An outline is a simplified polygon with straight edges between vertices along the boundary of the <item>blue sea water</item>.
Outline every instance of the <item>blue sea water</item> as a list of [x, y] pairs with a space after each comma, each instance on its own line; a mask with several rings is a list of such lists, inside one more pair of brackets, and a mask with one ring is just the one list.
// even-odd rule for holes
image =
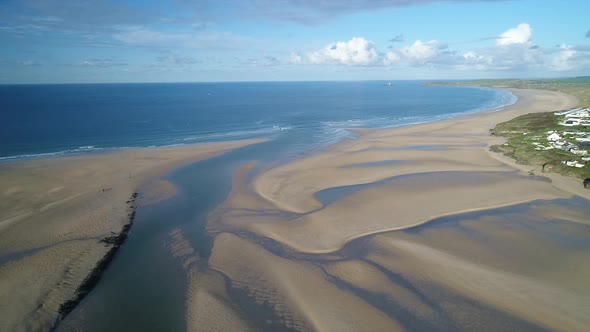
[[0, 159], [7, 159], [89, 152], [119, 148], [176, 145], [261, 137], [282, 141], [293, 151], [325, 146], [351, 134], [345, 129], [359, 127], [389, 127], [431, 121], [464, 113], [499, 107], [515, 102], [515, 97], [506, 91], [457, 87], [430, 87], [419, 81], [394, 82], [390, 88], [379, 81], [357, 82], [269, 82], [221, 83], [106, 84], [32, 85], [0, 85]]

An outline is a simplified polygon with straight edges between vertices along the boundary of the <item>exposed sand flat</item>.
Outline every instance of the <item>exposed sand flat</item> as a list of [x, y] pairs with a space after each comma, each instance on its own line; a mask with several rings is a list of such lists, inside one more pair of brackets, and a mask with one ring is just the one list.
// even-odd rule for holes
[[329, 331], [398, 331], [403, 330], [399, 324], [380, 311], [348, 292], [331, 283], [323, 271], [312, 264], [285, 259], [274, 255], [252, 242], [227, 233], [222, 233], [216, 237], [213, 252], [210, 261], [211, 268], [221, 271], [230, 278], [235, 286], [246, 289], [259, 303], [268, 303], [283, 320], [287, 326], [300, 330]]
[[555, 187], [560, 188], [569, 192], [572, 194], [590, 199], [590, 191], [583, 187], [581, 179], [570, 177], [555, 173], [543, 173], [540, 166], [533, 166], [518, 164], [516, 164], [514, 160], [506, 156], [488, 151], [491, 158], [498, 160], [509, 165], [514, 168], [524, 172], [533, 172], [537, 174], [541, 174], [550, 179]]
[[[585, 209], [574, 208], [572, 212], [552, 201], [546, 207], [533, 201], [567, 198], [577, 195], [590, 199], [590, 191], [584, 190], [578, 180], [543, 174], [533, 167], [518, 165], [508, 159], [489, 152], [488, 146], [502, 142], [502, 138], [489, 136], [489, 131], [494, 125], [522, 114], [557, 110], [575, 106], [575, 98], [556, 92], [533, 90], [513, 90], [520, 99], [516, 104], [496, 112], [488, 112], [432, 123], [385, 130], [357, 130], [359, 138], [339, 143], [327, 150], [262, 172], [253, 178], [247, 176], [251, 166], [245, 166], [236, 171], [231, 195], [210, 215], [208, 229], [216, 235], [209, 266], [222, 272], [237, 286], [248, 290], [255, 300], [273, 304], [275, 312], [285, 319], [288, 325], [299, 329], [338, 330], [354, 327], [366, 315], [384, 315], [399, 328], [470, 330], [536, 330], [546, 328], [565, 331], [583, 330], [590, 323], [589, 290], [584, 280], [590, 277], [588, 269], [579, 267], [588, 257], [588, 247], [578, 245], [588, 233]], [[493, 218], [446, 227], [419, 226], [441, 216], [453, 216], [466, 211], [480, 211], [521, 204], [532, 208], [499, 222]], [[345, 321], [339, 310], [362, 314]], [[226, 233], [246, 231], [249, 240]], [[374, 330], [383, 330], [372, 318], [367, 326]], [[429, 229], [412, 235], [403, 229]], [[557, 241], [544, 232], [555, 232]]]
[[[4, 331], [35, 330], [47, 330], [54, 321], [60, 304], [71, 298], [77, 288], [95, 265], [108, 250], [99, 240], [113, 232], [119, 232], [128, 219], [129, 208], [126, 202], [140, 186], [145, 193], [151, 189], [149, 183], [163, 173], [188, 162], [209, 157], [222, 152], [260, 141], [241, 141], [178, 147], [122, 150], [110, 153], [53, 158], [9, 161], [0, 163], [0, 310], [2, 314], [0, 329]], [[174, 191], [170, 187], [156, 181], [155, 190], [159, 193]], [[155, 195], [145, 195], [149, 198]]]
[[187, 296], [187, 331], [206, 332], [247, 331], [255, 331], [256, 329], [250, 327], [247, 321], [236, 312], [225, 290], [225, 283], [221, 276], [213, 274], [214, 272], [201, 273], [193, 269], [189, 273], [189, 290]]
[[[573, 193], [590, 196], [579, 188], [565, 185], [558, 186], [528, 177], [527, 169], [493, 156], [486, 147], [498, 139], [488, 134], [488, 130], [496, 123], [520, 114], [569, 107], [576, 101], [561, 93], [532, 90], [516, 90], [520, 102], [500, 112], [491, 112], [428, 124], [385, 130], [369, 131], [356, 140], [339, 143], [333, 149], [274, 168], [262, 173], [250, 183], [234, 183], [234, 190], [222, 207], [212, 214], [210, 229], [224, 224], [241, 227], [276, 240], [300, 252], [318, 253], [338, 250], [349, 240], [372, 233], [415, 226], [438, 216], [471, 210], [486, 209], [539, 199], [551, 199], [569, 196]], [[325, 207], [315, 195], [325, 189], [376, 182], [392, 177], [400, 177], [390, 183], [361, 189]], [[283, 221], [279, 211], [301, 214]], [[392, 163], [373, 164], [380, 161]]]
[[374, 266], [366, 262], [359, 260], [350, 260], [346, 261], [342, 261], [332, 264], [327, 264], [326, 270], [330, 275], [361, 289], [363, 289], [377, 295], [384, 295], [393, 300], [404, 305], [408, 311], [412, 311], [417, 316], [421, 319], [428, 320], [434, 319], [436, 309], [431, 305], [423, 300], [418, 296], [407, 289], [395, 283], [386, 275]]
[[[309, 159], [310, 165], [301, 166], [301, 171], [292, 171], [280, 172], [273, 170], [264, 174], [255, 181], [254, 186], [258, 190], [258, 194], [274, 204], [279, 208], [288, 211], [303, 213], [320, 208], [322, 204], [315, 199], [314, 194], [323, 189], [358, 184], [371, 183], [395, 176], [420, 172], [473, 170], [496, 171], [509, 170], [501, 163], [487, 157], [487, 153], [480, 148], [462, 148], [458, 147], [452, 150], [443, 149], [432, 151], [420, 150], [372, 151], [350, 154], [346, 152], [340, 152], [332, 158], [324, 160], [318, 159]], [[368, 167], [356, 166], [365, 163], [388, 160], [400, 160], [400, 164]]]
[[[397, 234], [399, 238], [416, 242], [422, 245], [430, 246], [478, 264], [482, 264], [489, 268], [505, 271], [510, 271], [545, 284], [558, 285], [561, 289], [576, 293], [590, 295], [590, 289], [587, 282], [590, 277], [590, 266], [582, 262], [590, 260], [590, 228], [573, 223], [564, 213], [558, 222], [550, 216], [537, 213], [535, 208], [546, 206], [558, 211], [565, 209], [557, 204], [543, 202], [535, 204], [525, 212], [517, 212], [501, 217], [489, 216], [476, 220], [463, 222], [455, 227], [446, 227], [442, 229], [421, 231], [419, 237], [407, 237]], [[482, 239], [492, 239], [496, 244], [491, 246], [482, 244]], [[590, 314], [590, 304], [584, 309]]]
[[[333, 169], [347, 164], [389, 159], [398, 159], [393, 152], [388, 154], [380, 150], [368, 154], [348, 153], [365, 149], [392, 148], [420, 144], [440, 145], [442, 143], [461, 150], [461, 155], [465, 151], [473, 150], [488, 151], [483, 145], [489, 145], [499, 140], [487, 133], [497, 123], [508, 120], [522, 114], [558, 110], [575, 106], [576, 100], [572, 97], [558, 92], [535, 90], [513, 90], [519, 99], [517, 103], [498, 112], [489, 112], [431, 123], [384, 130], [366, 131], [359, 139], [343, 142], [327, 152], [304, 158], [268, 171], [257, 178], [254, 184], [260, 195], [272, 202], [280, 209], [296, 212], [307, 212], [317, 208], [321, 205], [313, 198], [313, 194], [323, 189], [343, 185], [373, 182], [393, 175], [391, 174], [376, 174], [374, 169], [362, 171], [340, 171]], [[445, 151], [435, 155], [435, 151], [428, 151], [434, 160], [449, 153]], [[415, 153], [422, 150], [411, 147], [407, 149]], [[486, 160], [491, 158], [482, 156], [480, 160]]]
[[73, 240], [63, 243], [58, 243], [2, 265], [0, 269], [0, 308], [2, 315], [0, 326], [2, 331], [44, 331], [49, 329], [55, 318], [60, 305], [72, 296], [74, 291], [94, 266], [106, 253], [104, 246], [98, 244], [96, 239], [90, 240]]
[[177, 194], [177, 189], [175, 185], [171, 182], [167, 180], [163, 179], [155, 179], [138, 189], [142, 192], [141, 196], [138, 200], [138, 206], [143, 206], [147, 205], [156, 204], [172, 197]]
[[373, 233], [406, 228], [418, 225], [440, 216], [471, 210], [486, 209], [539, 199], [554, 199], [568, 195], [545, 182], [516, 177], [510, 174], [477, 172], [472, 174], [466, 173], [438, 173], [404, 177], [386, 184], [371, 188], [365, 189], [339, 200], [321, 210], [288, 221], [260, 223], [248, 228], [256, 230], [258, 234], [270, 237], [300, 252], [319, 253], [336, 251], [352, 239]]
[[385, 236], [375, 238], [379, 254], [368, 257], [392, 270], [403, 274], [415, 283], [428, 282], [442, 285], [466, 296], [492, 305], [512, 314], [555, 330], [566, 331], [584, 331], [590, 323], [589, 309], [590, 295], [589, 291], [581, 292], [571, 291], [559, 285], [546, 283], [535, 278], [525, 276], [509, 271], [494, 269], [482, 264], [477, 264], [428, 246], [399, 239], [392, 239]]
[[221, 274], [216, 271], [210, 270], [204, 271], [197, 265], [200, 259], [197, 252], [192, 247], [189, 241], [185, 238], [180, 229], [176, 229], [170, 233], [172, 239], [170, 247], [170, 251], [175, 258], [179, 259], [187, 275], [186, 314], [187, 331], [221, 332], [228, 331], [248, 331], [253, 330], [234, 308], [225, 289], [225, 283]]
[[548, 205], [546, 206], [541, 206], [535, 207], [535, 211], [538, 215], [542, 215], [549, 219], [566, 219], [566, 220], [583, 224], [590, 224], [590, 219], [588, 215], [590, 211], [577, 209], [574, 210]]

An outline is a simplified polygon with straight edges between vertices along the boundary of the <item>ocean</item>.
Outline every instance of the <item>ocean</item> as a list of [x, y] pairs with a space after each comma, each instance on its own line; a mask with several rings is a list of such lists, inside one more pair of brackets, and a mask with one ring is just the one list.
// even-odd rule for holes
[[234, 83], [96, 84], [36, 85], [0, 85], [0, 159], [8, 159], [88, 153], [122, 148], [178, 145], [263, 137], [277, 142], [285, 153], [294, 155], [326, 146], [352, 134], [346, 129], [391, 127], [426, 122], [491, 108], [496, 108], [513, 103], [516, 98], [507, 91], [478, 88], [427, 86], [421, 81], [396, 81], [389, 87], [385, 81], [364, 81], [360, 82], [258, 82]]

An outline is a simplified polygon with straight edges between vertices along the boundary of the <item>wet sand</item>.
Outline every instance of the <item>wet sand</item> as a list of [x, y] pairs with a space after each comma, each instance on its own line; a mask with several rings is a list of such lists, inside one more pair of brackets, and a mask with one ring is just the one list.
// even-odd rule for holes
[[[227, 291], [242, 290], [262, 310], [272, 310], [287, 328], [297, 330], [490, 330], [541, 330], [582, 331], [590, 322], [590, 288], [582, 281], [590, 272], [583, 266], [590, 258], [588, 245], [580, 247], [554, 240], [565, 236], [571, 226], [585, 238], [590, 236], [585, 207], [590, 194], [578, 180], [543, 173], [534, 167], [518, 165], [508, 159], [489, 152], [489, 145], [501, 143], [503, 138], [489, 136], [489, 130], [496, 124], [526, 113], [554, 111], [576, 106], [576, 99], [562, 93], [537, 90], [514, 90], [520, 101], [506, 108], [432, 123], [385, 130], [360, 130], [358, 139], [343, 141], [322, 152], [256, 173], [249, 164], [235, 171], [233, 189], [224, 203], [209, 215], [208, 230], [215, 238], [208, 269], [222, 274], [228, 281]], [[457, 229], [430, 226], [437, 218], [465, 219], [469, 213], [483, 213], [490, 218], [471, 225], [466, 236], [449, 235]], [[523, 210], [499, 221], [494, 219], [496, 214], [515, 206], [522, 206]], [[536, 224], [544, 225], [551, 220], [560, 226], [552, 228], [553, 233], [534, 228]], [[218, 323], [212, 320], [198, 322], [206, 330], [214, 330]], [[514, 249], [503, 257], [493, 254], [502, 245]], [[432, 231], [427, 235], [410, 233], [422, 226]], [[586, 202], [573, 207], [563, 207], [570, 199]], [[187, 294], [187, 303], [194, 303], [193, 295]], [[189, 318], [196, 307], [188, 305]], [[510, 232], [516, 221], [521, 228]], [[565, 256], [569, 264], [562, 265]]]
[[[490, 152], [488, 147], [503, 140], [488, 133], [495, 124], [525, 113], [551, 111], [575, 106], [577, 100], [561, 93], [536, 90], [514, 90], [520, 101], [500, 111], [492, 111], [431, 123], [384, 130], [357, 130], [359, 138], [341, 142], [315, 154], [270, 167], [250, 161], [235, 169], [230, 195], [208, 215], [206, 231], [213, 238], [209, 256], [191, 237], [192, 226], [172, 226], [165, 249], [186, 275], [185, 321], [188, 331], [264, 330], [273, 331], [311, 330], [318, 331], [418, 331], [451, 330], [583, 331], [590, 323], [590, 287], [586, 284], [590, 276], [590, 226], [588, 221], [590, 190], [584, 190], [578, 180], [543, 173], [535, 167], [525, 166]], [[141, 195], [138, 204], [157, 204], [176, 193], [176, 187], [160, 175], [183, 164], [254, 142], [250, 141], [186, 148], [133, 150], [122, 154], [43, 160], [0, 168], [3, 195], [0, 226], [0, 303], [4, 320], [0, 329], [45, 329], [51, 322], [60, 303], [69, 298], [83, 278], [107, 249], [97, 241], [126, 223], [128, 197], [139, 188]]]
[[0, 310], [2, 314], [0, 330], [7, 331], [32, 330], [48, 330], [56, 318], [60, 305], [73, 297], [75, 290], [109, 249], [99, 240], [121, 231], [123, 225], [128, 223], [130, 210], [127, 202], [135, 191], [140, 193], [137, 203], [141, 205], [153, 204], [175, 194], [175, 186], [159, 177], [163, 174], [186, 163], [210, 157], [236, 148], [261, 141], [242, 141], [178, 147], [135, 149], [127, 149], [109, 153], [52, 158], [7, 161], [0, 164], [0, 272]]

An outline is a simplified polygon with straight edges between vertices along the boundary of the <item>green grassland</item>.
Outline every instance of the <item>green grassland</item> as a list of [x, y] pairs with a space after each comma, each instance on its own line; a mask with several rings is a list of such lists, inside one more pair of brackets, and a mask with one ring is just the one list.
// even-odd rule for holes
[[[581, 157], [561, 149], [543, 150], [536, 150], [535, 142], [547, 146], [550, 144], [547, 140], [547, 131], [554, 130], [560, 132], [564, 130], [571, 130], [572, 127], [566, 127], [558, 125], [558, 116], [551, 113], [535, 113], [520, 116], [509, 121], [498, 124], [495, 128], [491, 130], [492, 134], [508, 138], [506, 144], [500, 145], [492, 146], [491, 151], [500, 152], [515, 159], [519, 163], [530, 165], [544, 166], [544, 171], [549, 172], [554, 172], [583, 179], [590, 177], [590, 163], [586, 162], [585, 166], [581, 168], [570, 167], [562, 164], [561, 161], [581, 161]], [[577, 130], [590, 132], [590, 127], [575, 127]], [[570, 142], [575, 141], [570, 137], [565, 136], [566, 140]]]
[[[562, 117], [549, 113], [530, 113], [499, 124], [490, 133], [507, 138], [507, 144], [492, 146], [490, 150], [502, 153], [515, 159], [517, 163], [541, 166], [545, 172], [553, 172], [582, 179], [590, 178], [590, 162], [585, 162], [585, 167], [579, 168], [563, 165], [561, 161], [578, 161], [584, 163], [579, 156], [561, 149], [541, 150], [536, 150], [535, 142], [548, 147], [547, 135], [548, 131], [554, 130], [560, 133], [564, 131], [574, 130], [590, 132], [590, 127], [577, 126], [573, 127], [566, 127], [558, 124]], [[590, 77], [578, 77], [578, 78], [547, 80], [485, 80], [450, 82], [435, 82], [428, 85], [467, 86], [479, 86], [505, 88], [526, 88], [559, 91], [575, 96], [579, 101], [579, 107], [590, 107]], [[566, 136], [567, 142], [575, 142], [574, 138]], [[590, 146], [582, 146], [576, 143], [581, 148], [590, 150]]]

